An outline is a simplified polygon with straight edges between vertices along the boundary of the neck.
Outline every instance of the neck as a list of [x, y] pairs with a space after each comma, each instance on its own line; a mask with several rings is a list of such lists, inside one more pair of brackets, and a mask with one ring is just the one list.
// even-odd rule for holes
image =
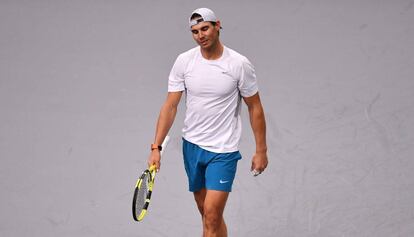
[[201, 48], [201, 53], [204, 58], [208, 60], [213, 60], [218, 59], [222, 56], [224, 48], [220, 41], [217, 41], [217, 43], [208, 48]]

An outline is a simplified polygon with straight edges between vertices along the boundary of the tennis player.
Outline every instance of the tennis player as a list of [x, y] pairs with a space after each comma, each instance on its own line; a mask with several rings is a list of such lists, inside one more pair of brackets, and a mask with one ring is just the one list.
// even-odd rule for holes
[[266, 138], [266, 128], [264, 114], [259, 95], [255, 72], [253, 67], [247, 58], [222, 44], [219, 39], [221, 24], [212, 10], [205, 8], [199, 8], [194, 11], [189, 18], [189, 25], [193, 38], [198, 46], [183, 53], [178, 56], [169, 75], [167, 98], [161, 109], [156, 128], [155, 140], [151, 147], [151, 153], [148, 160], [148, 164], [160, 167], [160, 145], [173, 123], [182, 94], [185, 92], [186, 113], [183, 130], [183, 156], [185, 169], [188, 177], [189, 191], [193, 192], [196, 203], [202, 218], [204, 237], [227, 237], [227, 229], [223, 217], [223, 213], [235, 176], [238, 161], [241, 157], [238, 146], [242, 131], [240, 111], [242, 98], [246, 104], [249, 112], [251, 126], [255, 137], [256, 151], [252, 159], [251, 170], [259, 173], [263, 172], [268, 165]]

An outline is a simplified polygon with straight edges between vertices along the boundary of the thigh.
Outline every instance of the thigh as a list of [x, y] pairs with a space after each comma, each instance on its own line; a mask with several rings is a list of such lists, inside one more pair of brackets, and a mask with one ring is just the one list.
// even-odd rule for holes
[[202, 151], [196, 145], [189, 142], [183, 139], [183, 156], [184, 164], [187, 176], [188, 177], [189, 191], [196, 192], [205, 187], [205, 169], [206, 167], [202, 159]]
[[204, 215], [204, 204], [206, 196], [207, 190], [204, 188], [202, 188], [202, 189], [193, 193], [194, 194], [194, 198], [195, 200], [199, 211], [202, 216]]
[[205, 178], [206, 188], [209, 190], [214, 190], [218, 191], [231, 192], [234, 179], [236, 173], [238, 160], [240, 160], [241, 156], [239, 152], [232, 153], [227, 153], [221, 154], [214, 158], [208, 165], [206, 169]]
[[204, 214], [207, 215], [219, 217], [222, 216], [226, 203], [226, 202], [228, 198], [229, 192], [220, 191], [214, 190], [207, 190], [206, 193], [204, 203]]

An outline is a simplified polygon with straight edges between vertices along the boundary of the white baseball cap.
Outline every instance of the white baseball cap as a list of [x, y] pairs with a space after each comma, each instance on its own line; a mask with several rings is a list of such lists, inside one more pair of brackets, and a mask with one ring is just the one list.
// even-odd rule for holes
[[[201, 22], [206, 21], [213, 22], [217, 22], [217, 19], [214, 13], [211, 9], [205, 8], [198, 8], [191, 13], [189, 20], [189, 24], [190, 28], [195, 25]], [[198, 19], [191, 20], [191, 16], [196, 13], [200, 15], [202, 17]]]

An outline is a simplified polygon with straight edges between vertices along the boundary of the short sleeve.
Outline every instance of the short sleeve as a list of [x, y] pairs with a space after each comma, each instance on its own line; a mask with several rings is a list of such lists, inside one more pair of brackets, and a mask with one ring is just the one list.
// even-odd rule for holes
[[184, 74], [185, 68], [185, 64], [184, 60], [183, 55], [179, 55], [176, 60], [170, 72], [168, 80], [168, 92], [176, 92], [185, 90]]
[[258, 88], [256, 76], [254, 67], [246, 57], [242, 61], [240, 78], [238, 86], [240, 93], [242, 97], [249, 97], [254, 95], [258, 92]]

